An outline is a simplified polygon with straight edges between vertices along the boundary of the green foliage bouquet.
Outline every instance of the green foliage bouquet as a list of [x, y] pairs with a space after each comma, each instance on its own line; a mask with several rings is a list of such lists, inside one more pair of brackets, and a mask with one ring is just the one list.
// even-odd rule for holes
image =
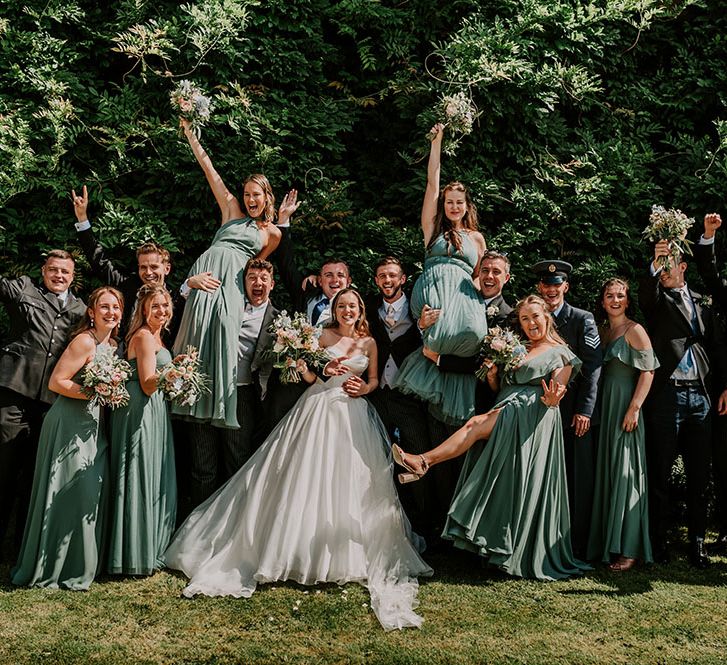
[[[445, 154], [453, 154], [459, 145], [462, 136], [471, 134], [475, 121], [480, 115], [472, 99], [463, 91], [450, 95], [442, 95], [435, 109], [435, 115], [438, 122], [444, 125], [447, 130], [443, 147]], [[429, 138], [433, 138], [430, 133]]]
[[201, 127], [209, 120], [213, 106], [211, 99], [202, 93], [201, 89], [188, 80], [182, 80], [171, 93], [170, 97], [172, 105], [175, 110], [181, 117], [190, 122], [192, 131], [199, 138]]
[[643, 234], [649, 241], [654, 242], [665, 240], [669, 242], [670, 254], [659, 258], [657, 267], [669, 271], [673, 264], [677, 264], [683, 254], [692, 254], [691, 243], [686, 237], [688, 230], [695, 222], [694, 218], [687, 217], [681, 210], [669, 209], [654, 204], [649, 219], [649, 225], [644, 229]]

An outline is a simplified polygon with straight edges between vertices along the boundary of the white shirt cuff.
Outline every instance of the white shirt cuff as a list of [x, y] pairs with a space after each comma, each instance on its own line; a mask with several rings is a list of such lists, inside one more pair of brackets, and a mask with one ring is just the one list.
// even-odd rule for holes
[[699, 245], [713, 245], [715, 241], [715, 236], [711, 236], [713, 237], [707, 239], [702, 234], [698, 242]]
[[289, 228], [291, 224], [290, 225], [290, 221], [286, 221], [288, 222], [276, 224], [280, 228]]
[[86, 220], [75, 223], [75, 227], [78, 233], [79, 232], [84, 231], [90, 229], [91, 225], [90, 221], [89, 220]]
[[188, 284], [188, 280], [185, 280], [180, 287], [179, 291], [182, 296], [186, 299], [189, 295], [190, 294], [192, 289], [191, 288]]
[[649, 268], [651, 276], [654, 277], [660, 274], [662, 270], [662, 268], [657, 269], [655, 270], [654, 268], [653, 261], [649, 263]]

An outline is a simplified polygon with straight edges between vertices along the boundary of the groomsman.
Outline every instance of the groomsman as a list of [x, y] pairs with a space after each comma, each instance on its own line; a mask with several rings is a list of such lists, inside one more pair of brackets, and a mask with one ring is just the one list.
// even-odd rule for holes
[[282, 236], [275, 254], [281, 278], [287, 289], [293, 302], [294, 311], [305, 313], [309, 321], [314, 325], [323, 326], [331, 319], [330, 305], [337, 292], [352, 285], [349, 268], [346, 262], [338, 258], [328, 259], [322, 264], [318, 275], [314, 280], [302, 276], [295, 263], [293, 243], [290, 234], [290, 224], [279, 225]]
[[72, 330], [82, 317], [86, 308], [83, 302], [71, 293], [70, 288], [74, 277], [75, 261], [65, 250], [51, 250], [42, 268], [42, 284], [36, 285], [27, 275], [14, 279], [0, 277], [0, 300], [4, 303], [10, 324], [10, 329], [6, 342], [0, 350], [0, 544], [4, 539], [14, 507], [17, 503], [15, 530], [15, 547], [19, 546], [26, 520], [37, 447], [37, 441], [42, 419], [56, 395], [48, 389], [49, 377], [65, 347]]
[[186, 280], [181, 293], [176, 289], [169, 289], [165, 281], [171, 270], [170, 254], [167, 250], [152, 242], [143, 243], [136, 251], [138, 268], [136, 272], [118, 270], [95, 237], [87, 214], [88, 200], [87, 187], [84, 185], [81, 197], [72, 190], [74, 210], [77, 221], [75, 225], [79, 242], [94, 274], [105, 284], [118, 288], [124, 296], [125, 302], [122, 329], [127, 331], [136, 303], [138, 290], [143, 284], [166, 286], [172, 295], [174, 314], [169, 331], [165, 334], [166, 342], [173, 343], [180, 321], [186, 298], [191, 288], [198, 288], [212, 293], [221, 283], [210, 273], [201, 273]]
[[[485, 301], [488, 327], [508, 327], [513, 309], [505, 300], [501, 292], [510, 279], [510, 262], [506, 255], [493, 251], [487, 251], [483, 256], [480, 263], [479, 276], [480, 291]], [[473, 374], [480, 367], [482, 359], [479, 353], [468, 357], [463, 357], [452, 355], [440, 355], [425, 347], [423, 351], [424, 355], [438, 365], [440, 371]], [[486, 413], [495, 403], [496, 395], [491, 389], [487, 381], [479, 381], [475, 397], [475, 413]], [[510, 326], [519, 332], [519, 327], [514, 321]]]
[[[377, 345], [379, 387], [367, 397], [380, 416], [392, 441], [398, 441], [405, 450], [421, 454], [430, 448], [426, 405], [420, 400], [391, 387], [402, 361], [411, 353], [421, 347], [421, 335], [410, 313], [409, 300], [403, 289], [407, 279], [400, 260], [389, 255], [379, 261], [375, 268], [375, 283], [380, 293], [366, 302], [367, 315], [371, 334]], [[432, 518], [436, 511], [435, 494], [431, 484], [431, 479], [425, 476], [421, 481], [406, 486], [398, 485], [399, 493], [414, 530], [429, 540], [438, 538]]]
[[571, 538], [574, 554], [580, 558], [584, 558], [590, 528], [595, 475], [596, 441], [592, 431], [602, 359], [600, 340], [593, 313], [573, 307], [564, 299], [569, 290], [569, 277], [573, 267], [569, 262], [555, 260], [544, 260], [533, 265], [532, 270], [539, 278], [537, 289], [549, 308], [556, 324], [557, 331], [583, 363], [581, 369], [569, 383], [566, 394], [560, 404], [560, 409], [564, 432], [564, 446], [571, 518]]
[[278, 311], [269, 300], [270, 293], [274, 285], [274, 273], [272, 264], [262, 259], [251, 259], [245, 268], [244, 281], [247, 300], [239, 333], [237, 379], [237, 418], [240, 429], [217, 428], [208, 423], [188, 422], [191, 448], [191, 492], [194, 505], [199, 505], [227, 480], [250, 458], [262, 441], [269, 429], [264, 406], [266, 402], [273, 362], [268, 353], [272, 348], [274, 340], [269, 328]]
[[[658, 267], [659, 259], [670, 254], [669, 243], [661, 240], [655, 247], [649, 275], [640, 281], [639, 301], [646, 318], [646, 326], [660, 364], [655, 373], [651, 391], [646, 403], [647, 447], [651, 538], [656, 562], [666, 562], [669, 558], [666, 539], [669, 508], [669, 479], [675, 458], [681, 451], [687, 478], [688, 531], [690, 542], [689, 563], [698, 568], [707, 568], [709, 561], [704, 543], [707, 518], [707, 487], [709, 476], [711, 424], [711, 386], [714, 370], [725, 367], [725, 340], [710, 308], [703, 303], [702, 297], [688, 286], [685, 276], [687, 265], [682, 259], [668, 270]], [[718, 401], [718, 412], [727, 413], [727, 391], [722, 391]]]
[[[694, 255], [698, 271], [708, 293], [714, 298], [716, 309], [720, 316], [720, 322], [724, 328], [727, 311], [727, 281], [722, 278], [717, 267], [714, 243], [717, 231], [722, 225], [721, 215], [709, 212], [704, 219], [704, 232], [699, 241], [694, 247]], [[712, 455], [712, 475], [715, 486], [715, 508], [717, 524], [719, 531], [714, 549], [724, 552], [727, 548], [727, 416], [715, 412], [713, 420]], [[727, 377], [721, 376], [715, 383], [723, 384], [727, 382]], [[711, 397], [716, 401], [719, 397], [713, 393]]]

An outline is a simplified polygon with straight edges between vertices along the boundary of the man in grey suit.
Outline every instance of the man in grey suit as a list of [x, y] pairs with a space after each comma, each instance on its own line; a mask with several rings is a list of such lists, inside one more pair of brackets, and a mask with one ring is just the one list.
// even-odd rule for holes
[[55, 364], [65, 348], [72, 330], [85, 313], [85, 304], [69, 291], [74, 275], [75, 263], [71, 255], [63, 250], [51, 250], [42, 268], [42, 285], [36, 285], [27, 275], [14, 279], [0, 277], [0, 300], [4, 303], [10, 323], [10, 330], [6, 342], [0, 350], [0, 544], [4, 539], [16, 503], [15, 547], [19, 545], [25, 524], [36, 453], [38, 436], [43, 416], [57, 395], [48, 389], [48, 381]]
[[548, 306], [555, 321], [557, 331], [582, 362], [581, 370], [570, 382], [565, 396], [560, 403], [560, 409], [564, 433], [565, 456], [571, 518], [571, 538], [574, 554], [580, 558], [584, 558], [590, 528], [595, 474], [596, 440], [592, 433], [602, 358], [600, 339], [593, 314], [587, 311], [572, 306], [564, 299], [569, 290], [569, 277], [573, 265], [559, 260], [545, 260], [532, 265], [532, 270], [539, 278], [537, 290]]
[[215, 427], [207, 423], [189, 423], [191, 454], [191, 492], [194, 505], [201, 503], [229, 478], [250, 458], [262, 441], [267, 431], [267, 420], [263, 406], [267, 396], [273, 361], [267, 352], [271, 349], [274, 340], [268, 329], [278, 312], [268, 298], [274, 285], [273, 266], [267, 260], [253, 259], [247, 262], [244, 277], [246, 302], [241, 329], [239, 333], [237, 379], [237, 420], [240, 425], [239, 429], [228, 429]]

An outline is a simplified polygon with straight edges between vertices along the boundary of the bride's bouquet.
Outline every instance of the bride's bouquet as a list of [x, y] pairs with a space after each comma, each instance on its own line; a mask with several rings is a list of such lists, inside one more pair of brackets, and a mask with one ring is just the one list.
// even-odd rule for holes
[[645, 238], [652, 242], [658, 242], [662, 240], [668, 241], [670, 246], [670, 254], [658, 259], [656, 266], [668, 271], [672, 266], [678, 263], [682, 254], [692, 255], [691, 242], [686, 237], [688, 230], [695, 222], [694, 218], [689, 218], [679, 210], [665, 208], [661, 206], [653, 205], [649, 220], [649, 225], [642, 231]]
[[129, 394], [125, 384], [132, 374], [131, 364], [117, 356], [115, 348], [107, 344], [102, 344], [97, 347], [95, 356], [86, 366], [82, 375], [82, 391], [89, 399], [89, 406], [108, 406], [113, 409], [128, 404]]
[[270, 330], [275, 339], [271, 352], [274, 357], [273, 367], [281, 371], [281, 383], [297, 383], [301, 381], [301, 376], [296, 367], [298, 360], [304, 360], [309, 368], [324, 366], [330, 359], [323, 348], [319, 344], [321, 329], [309, 323], [303, 314], [297, 312], [292, 319], [284, 309], [272, 323]]
[[188, 80], [182, 80], [170, 94], [171, 103], [177, 114], [190, 122], [192, 132], [199, 138], [201, 127], [209, 120], [213, 106], [211, 99], [202, 93], [201, 89]]
[[157, 374], [157, 389], [161, 391], [165, 398], [179, 406], [192, 406], [198, 401], [203, 393], [210, 392], [210, 383], [208, 375], [200, 371], [200, 362], [197, 349], [193, 346], [188, 346], [185, 353], [179, 354], [169, 363], [160, 369]]
[[[509, 328], [504, 329], [496, 326], [489, 329], [488, 333], [482, 341], [480, 351], [482, 357], [498, 366], [501, 371], [506, 372], [512, 371], [520, 365], [526, 354], [527, 350], [520, 337]], [[479, 379], [484, 381], [490, 368], [491, 367], [484, 362], [481, 367], [476, 371], [476, 375]]]

